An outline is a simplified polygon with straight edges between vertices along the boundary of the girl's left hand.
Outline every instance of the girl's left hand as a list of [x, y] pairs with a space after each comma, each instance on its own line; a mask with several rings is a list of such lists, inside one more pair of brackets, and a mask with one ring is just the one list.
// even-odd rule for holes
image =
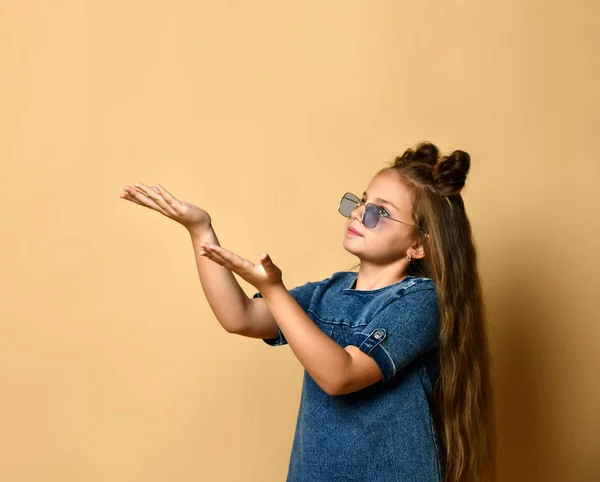
[[267, 289], [282, 283], [282, 272], [272, 261], [268, 254], [261, 255], [260, 260], [260, 264], [255, 264], [220, 246], [203, 242], [200, 245], [200, 254], [208, 258], [242, 277], [246, 281], [251, 284], [260, 292]]

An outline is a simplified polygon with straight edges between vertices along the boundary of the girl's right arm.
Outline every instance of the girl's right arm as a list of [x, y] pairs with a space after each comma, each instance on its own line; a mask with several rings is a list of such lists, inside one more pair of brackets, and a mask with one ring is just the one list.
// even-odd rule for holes
[[212, 220], [207, 211], [193, 204], [177, 199], [160, 184], [150, 187], [142, 183], [137, 183], [133, 186], [125, 186], [120, 197], [139, 205], [156, 211], [184, 226], [191, 235], [200, 281], [210, 306], [217, 319], [227, 332], [258, 338], [274, 338], [278, 336], [277, 325], [263, 298], [250, 299], [239, 285], [232, 272], [200, 254], [200, 243], [204, 241], [220, 246], [212, 225]]

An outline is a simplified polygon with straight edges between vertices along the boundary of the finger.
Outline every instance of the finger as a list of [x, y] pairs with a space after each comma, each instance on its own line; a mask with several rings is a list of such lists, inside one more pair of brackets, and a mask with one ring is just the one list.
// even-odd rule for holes
[[219, 251], [217, 246], [211, 244], [206, 242], [201, 242], [200, 245], [200, 252], [202, 253], [206, 253], [212, 257], [217, 257], [223, 261], [228, 261], [223, 255], [223, 250]]
[[159, 190], [156, 190], [147, 186], [142, 183], [135, 183], [134, 186], [140, 190], [160, 208], [161, 212], [169, 217], [173, 217], [177, 215], [177, 212], [173, 208], [163, 197]]
[[[135, 202], [135, 198], [134, 198], [132, 193], [137, 190], [138, 191], [140, 190], [136, 188], [132, 188], [131, 186], [125, 186], [127, 187], [123, 188], [124, 190], [120, 197], [122, 198], [129, 197], [129, 200]], [[153, 188], [157, 193], [159, 192], [156, 188], [156, 186], [152, 186], [152, 190]], [[142, 194], [144, 194], [143, 191]]]
[[177, 199], [166, 190], [162, 185], [158, 184], [155, 185], [155, 186], [158, 192], [159, 192], [169, 205], [181, 207], [183, 203]]
[[254, 263], [248, 259], [242, 257], [224, 248], [217, 246], [216, 249], [218, 253], [222, 255], [226, 259], [227, 259], [235, 265], [237, 265], [243, 268], [252, 268], [254, 265]]
[[280, 275], [280, 269], [273, 262], [270, 256], [266, 253], [264, 253], [261, 257], [261, 264], [268, 275]]
[[126, 186], [123, 188], [124, 192], [120, 197], [145, 207], [156, 210], [162, 213], [162, 208], [153, 201], [142, 193], [136, 189], [129, 186]]
[[247, 270], [239, 265], [233, 264], [232, 262], [213, 250], [208, 250], [207, 255], [211, 260], [219, 264], [225, 268], [243, 277], [243, 275]]
[[126, 186], [122, 189], [125, 191], [125, 195], [123, 198], [131, 201], [142, 206], [161, 212], [163, 214], [167, 215], [167, 214], [162, 207], [144, 193], [130, 186]]
[[260, 257], [261, 264], [262, 264], [264, 268], [268, 270], [273, 268], [275, 266], [274, 265], [270, 257], [267, 253], [263, 253]]
[[213, 245], [209, 245], [208, 249], [212, 251], [215, 255], [219, 256], [224, 260], [230, 263], [234, 267], [240, 269], [251, 269], [254, 265], [250, 260], [243, 258], [232, 252], [226, 249], [219, 246]]
[[214, 247], [208, 247], [208, 251], [214, 259], [219, 261], [219, 263], [231, 270], [235, 270], [239, 269], [239, 265], [229, 257], [225, 256], [224, 252], [216, 250]]
[[140, 202], [124, 188], [124, 192], [122, 193], [120, 197], [127, 200], [143, 206], [146, 207], [145, 205]]
[[200, 255], [201, 255], [223, 266], [228, 269], [230, 269], [227, 262], [213, 253], [207, 250], [205, 250], [201, 248], [200, 251]]

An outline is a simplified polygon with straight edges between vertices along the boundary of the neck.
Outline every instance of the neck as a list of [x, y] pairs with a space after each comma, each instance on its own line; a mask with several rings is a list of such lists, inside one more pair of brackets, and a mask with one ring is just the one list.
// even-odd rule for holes
[[405, 261], [400, 267], [397, 263], [392, 265], [382, 266], [362, 261], [359, 270], [355, 284], [353, 288], [357, 290], [373, 290], [385, 287], [398, 282], [406, 277], [406, 265]]

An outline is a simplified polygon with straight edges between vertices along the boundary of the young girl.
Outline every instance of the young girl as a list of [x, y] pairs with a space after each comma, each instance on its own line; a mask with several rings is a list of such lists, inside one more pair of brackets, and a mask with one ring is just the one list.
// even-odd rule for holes
[[[286, 290], [281, 271], [265, 253], [257, 265], [221, 247], [206, 211], [175, 198], [160, 185], [127, 187], [121, 197], [155, 210], [185, 226], [191, 236], [201, 283], [214, 315], [228, 332], [261, 339], [273, 346], [288, 344], [305, 369], [300, 403], [287, 481], [317, 482], [326, 481], [482, 482], [495, 480], [495, 434], [484, 304], [471, 228], [460, 193], [470, 167], [470, 155], [459, 150], [440, 158], [436, 145], [421, 143], [375, 174], [361, 197], [346, 192], [337, 208], [347, 219], [343, 248], [360, 258], [359, 271], [338, 271], [325, 279]], [[258, 290], [251, 299], [244, 292], [231, 272], [239, 275]]]

